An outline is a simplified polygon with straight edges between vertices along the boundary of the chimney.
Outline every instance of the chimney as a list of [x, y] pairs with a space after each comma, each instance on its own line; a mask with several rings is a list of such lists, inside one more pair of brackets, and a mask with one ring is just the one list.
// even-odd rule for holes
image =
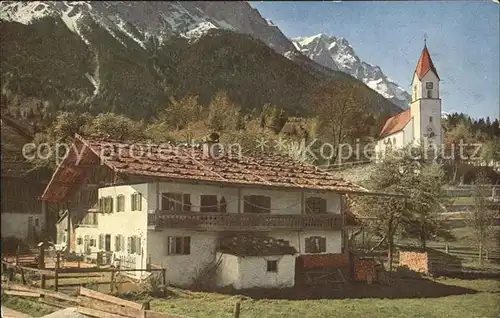
[[219, 134], [217, 133], [211, 133], [205, 140], [203, 144], [203, 154], [204, 158], [218, 159], [222, 157], [222, 146], [219, 142]]

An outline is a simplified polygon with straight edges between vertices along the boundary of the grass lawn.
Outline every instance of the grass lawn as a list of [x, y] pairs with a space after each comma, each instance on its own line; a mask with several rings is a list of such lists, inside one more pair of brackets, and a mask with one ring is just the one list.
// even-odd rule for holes
[[[493, 280], [470, 280], [441, 278], [430, 280], [403, 280], [396, 282], [393, 287], [376, 284], [371, 285], [357, 284], [356, 288], [359, 292], [359, 298], [339, 299], [292, 300], [274, 299], [253, 299], [247, 296], [231, 295], [216, 293], [193, 292], [172, 288], [171, 295], [168, 299], [153, 299], [151, 303], [153, 310], [191, 317], [232, 317], [232, 311], [236, 301], [241, 300], [241, 317], [335, 317], [417, 317], [494, 317], [500, 315], [500, 284]], [[1, 301], [4, 306], [38, 317], [42, 316], [55, 310], [32, 299], [28, 299], [12, 296], [4, 296]], [[368, 295], [375, 293], [381, 293], [378, 297]]]
[[[335, 316], [346, 317], [474, 317], [492, 317], [500, 315], [500, 287], [498, 282], [491, 280], [474, 280], [438, 279], [433, 282], [452, 287], [467, 288], [471, 293], [467, 294], [428, 298], [408, 298], [392, 299], [384, 298], [342, 299], [296, 300], [285, 300], [253, 299], [246, 297], [232, 296], [214, 293], [180, 293], [169, 299], [156, 299], [151, 303], [154, 310], [193, 317], [232, 317], [233, 304], [241, 297], [241, 317], [331, 317]], [[413, 288], [409, 284], [406, 288]]]

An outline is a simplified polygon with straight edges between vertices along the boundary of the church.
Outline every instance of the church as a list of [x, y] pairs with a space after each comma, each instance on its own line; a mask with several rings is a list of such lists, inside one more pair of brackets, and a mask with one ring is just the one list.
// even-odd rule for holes
[[443, 134], [441, 124], [441, 103], [439, 85], [440, 79], [437, 71], [433, 63], [429, 52], [425, 43], [416, 67], [411, 84], [412, 88], [412, 96], [409, 109], [398, 114], [388, 119], [381, 131], [376, 147], [376, 152], [380, 154], [390, 149], [401, 148], [410, 144], [418, 145], [424, 143], [435, 146], [438, 148], [443, 144]]

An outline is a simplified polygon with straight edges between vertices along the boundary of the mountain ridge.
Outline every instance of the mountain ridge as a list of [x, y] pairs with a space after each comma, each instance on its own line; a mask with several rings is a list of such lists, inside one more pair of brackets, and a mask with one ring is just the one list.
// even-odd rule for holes
[[391, 80], [383, 73], [380, 67], [361, 60], [356, 54], [353, 48], [345, 38], [338, 38], [321, 33], [310, 37], [302, 37], [291, 39], [297, 49], [312, 60], [328, 68], [346, 73], [361, 81], [395, 104], [404, 109], [408, 108], [411, 97], [406, 91]]

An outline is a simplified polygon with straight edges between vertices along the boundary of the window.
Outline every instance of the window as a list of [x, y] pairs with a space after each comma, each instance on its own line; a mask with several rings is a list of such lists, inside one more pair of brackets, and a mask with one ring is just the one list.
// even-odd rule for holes
[[118, 195], [117, 198], [117, 212], [124, 212], [125, 210], [125, 196], [123, 195]]
[[432, 98], [432, 90], [427, 90], [427, 98]]
[[173, 211], [190, 211], [191, 207], [190, 194], [170, 193], [162, 193], [162, 210]]
[[327, 204], [325, 199], [318, 197], [310, 197], [306, 199], [305, 206], [306, 210], [306, 214], [322, 214], [327, 213]]
[[186, 255], [190, 254], [190, 237], [168, 237], [168, 245], [167, 243], [168, 249], [167, 254], [170, 255]]
[[120, 234], [119, 233], [116, 237], [115, 235], [115, 251], [118, 252], [123, 251], [124, 247], [124, 236]]
[[218, 204], [218, 200], [217, 195], [201, 195], [200, 198], [200, 212], [218, 212], [219, 209]]
[[91, 240], [90, 238], [90, 246], [92, 247], [96, 247], [96, 239], [92, 238]]
[[325, 253], [326, 251], [326, 238], [324, 237], [315, 237], [317, 236], [313, 237], [306, 238], [305, 243], [305, 252], [308, 253]]
[[267, 272], [277, 272], [278, 268], [277, 267], [278, 263], [277, 265], [277, 260], [270, 260], [272, 261], [267, 261]]
[[113, 197], [107, 196], [109, 197], [101, 197], [99, 200], [99, 211], [102, 213], [112, 213], [113, 211]]
[[426, 89], [431, 90], [433, 89], [433, 82], [426, 82]]
[[38, 228], [39, 224], [39, 219], [37, 218], [35, 218], [35, 226], [37, 226]]
[[433, 118], [431, 115], [429, 118], [429, 123], [432, 123], [433, 122]]
[[82, 245], [83, 241], [81, 237], [78, 237], [77, 240], [77, 245]]
[[127, 250], [129, 254], [135, 254], [140, 255], [142, 254], [141, 245], [141, 237], [139, 236], [130, 236], [132, 237], [128, 237], [127, 244]]
[[99, 250], [103, 250], [104, 248], [104, 234], [99, 234], [99, 236], [98, 240], [99, 240], [98, 244], [98, 248]]
[[222, 197], [219, 203], [219, 212], [224, 213], [228, 212], [227, 211], [227, 203], [225, 198], [223, 197]]
[[142, 195], [139, 193], [135, 193], [131, 195], [131, 211], [141, 211], [142, 209]]
[[258, 195], [251, 195], [249, 196], [244, 196], [244, 213], [270, 213], [271, 200], [270, 197]]

